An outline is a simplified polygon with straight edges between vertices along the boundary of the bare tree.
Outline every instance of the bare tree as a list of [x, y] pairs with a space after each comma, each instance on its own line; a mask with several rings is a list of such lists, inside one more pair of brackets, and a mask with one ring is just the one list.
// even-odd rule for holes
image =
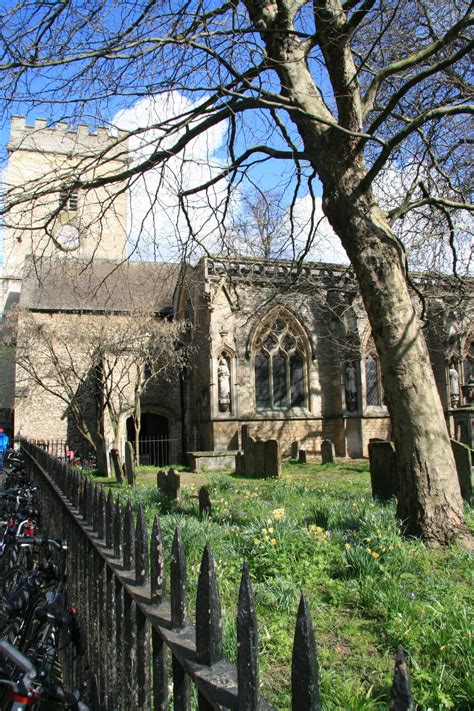
[[231, 225], [228, 231], [225, 247], [230, 251], [230, 255], [247, 255], [252, 257], [268, 259], [294, 258], [293, 242], [282, 195], [257, 188], [241, 196], [239, 213], [231, 215]]
[[33, 404], [36, 389], [49, 393], [63, 405], [65, 414], [70, 415], [78, 431], [96, 455], [99, 471], [108, 472], [109, 448], [117, 448], [123, 416], [131, 415], [135, 424], [135, 446], [137, 454], [141, 409], [141, 395], [153, 385], [177, 375], [184, 364], [185, 352], [178, 346], [183, 324], [158, 320], [150, 313], [82, 315], [78, 314], [64, 316], [60, 328], [48, 318], [18, 306], [9, 317], [15, 317], [18, 322], [15, 360], [19, 372], [17, 380], [27, 401]]
[[[203, 242], [203, 222], [197, 221], [192, 210], [197, 195], [203, 192], [223, 223], [235, 188], [245, 180], [273, 171], [277, 188], [286, 185], [290, 212], [304, 191], [314, 198], [321, 185], [323, 210], [351, 260], [382, 362], [386, 400], [391, 416], [401, 478], [398, 512], [407, 530], [441, 545], [466, 532], [462, 504], [446, 426], [419, 320], [409, 293], [409, 278], [404, 247], [394, 232], [394, 223], [414, 210], [428, 206], [445, 220], [453, 257], [452, 266], [457, 273], [455, 213], [471, 210], [468, 200], [467, 126], [472, 110], [468, 80], [472, 19], [470, 3], [379, 0], [234, 0], [222, 3], [150, 3], [132, 2], [67, 3], [57, 1], [14, 6], [8, 13], [2, 34], [1, 87], [5, 108], [16, 110], [25, 103], [49, 112], [50, 118], [88, 118], [112, 124], [117, 111], [147, 97], [163, 101], [179, 92], [186, 97], [176, 111], [130, 132], [138, 147], [131, 164], [118, 171], [94, 171], [92, 167], [107, 164], [110, 148], [74, 167], [70, 186], [87, 191], [115, 184], [133, 187], [144, 173], [159, 175], [159, 184], [183, 181], [178, 201], [189, 231], [185, 247]], [[217, 127], [227, 134], [227, 158], [218, 160], [206, 176], [192, 169], [192, 147]], [[407, 189], [400, 189], [395, 208], [382, 210], [374, 190], [375, 180], [390, 163], [403, 173], [409, 166], [414, 176]], [[56, 180], [23, 187], [6, 195], [6, 211], [31, 199], [28, 186], [40, 201], [59, 188]], [[159, 207], [159, 194], [154, 189], [149, 205]], [[118, 135], [114, 151], [120, 150], [125, 137]]]

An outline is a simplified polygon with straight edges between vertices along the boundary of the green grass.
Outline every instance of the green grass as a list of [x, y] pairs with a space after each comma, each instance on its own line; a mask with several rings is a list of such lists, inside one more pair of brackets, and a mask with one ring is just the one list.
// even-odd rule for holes
[[[171, 505], [161, 498], [154, 485], [154, 473], [140, 473], [137, 488], [129, 492], [134, 506], [144, 503], [148, 524], [159, 514], [167, 552], [177, 525], [181, 528], [188, 564], [191, 615], [193, 610], [198, 571], [203, 548], [209, 541], [215, 558], [223, 611], [223, 633], [226, 656], [236, 659], [235, 615], [242, 564], [247, 561], [255, 593], [259, 632], [261, 681], [263, 694], [278, 709], [289, 709], [290, 664], [296, 612], [301, 591], [308, 597], [318, 648], [324, 710], [387, 709], [395, 653], [398, 644], [403, 643], [411, 673], [414, 697], [420, 709], [471, 709], [474, 696], [472, 632], [472, 556], [459, 546], [446, 550], [427, 549], [420, 540], [401, 538], [393, 504], [382, 505], [372, 502], [366, 462], [325, 465], [287, 463], [279, 480], [244, 479], [228, 473], [199, 475], [182, 472], [181, 501]], [[197, 491], [204, 482], [209, 488], [212, 505], [211, 519], [199, 521]], [[468, 523], [474, 524], [472, 510], [467, 511]]]

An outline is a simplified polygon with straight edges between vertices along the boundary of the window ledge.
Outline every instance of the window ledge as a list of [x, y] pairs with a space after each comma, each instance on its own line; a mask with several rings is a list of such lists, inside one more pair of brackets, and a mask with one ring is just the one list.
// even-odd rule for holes
[[312, 413], [306, 408], [302, 407], [296, 407], [292, 408], [283, 408], [273, 409], [269, 408], [261, 409], [255, 409], [255, 415], [268, 418], [275, 417], [275, 418], [282, 417], [288, 418], [289, 417], [299, 418], [300, 417], [312, 417]]
[[388, 410], [386, 406], [367, 406], [362, 413], [363, 416], [388, 416]]

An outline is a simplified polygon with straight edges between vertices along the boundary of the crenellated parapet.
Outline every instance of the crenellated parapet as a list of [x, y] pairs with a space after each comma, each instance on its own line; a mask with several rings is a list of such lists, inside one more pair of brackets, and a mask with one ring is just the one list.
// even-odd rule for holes
[[311, 281], [325, 287], [354, 288], [355, 284], [354, 276], [350, 267], [333, 264], [313, 263], [308, 262], [300, 263], [290, 261], [257, 259], [209, 257], [206, 261], [206, 277], [212, 279], [223, 276], [251, 281], [261, 281], [302, 283]]
[[21, 151], [26, 151], [38, 153], [51, 153], [63, 155], [80, 157], [98, 155], [107, 152], [107, 159], [113, 159], [128, 162], [128, 143], [126, 131], [113, 130], [103, 126], [99, 127], [94, 131], [84, 124], [80, 124], [74, 128], [70, 128], [69, 124], [63, 121], [52, 124], [42, 118], [36, 118], [33, 125], [28, 125], [24, 116], [13, 116], [11, 120], [10, 137], [7, 148], [10, 152]]

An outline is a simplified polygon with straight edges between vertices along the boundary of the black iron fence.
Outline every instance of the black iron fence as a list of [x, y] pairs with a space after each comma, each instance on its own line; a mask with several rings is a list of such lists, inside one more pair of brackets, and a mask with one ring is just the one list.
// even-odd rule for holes
[[[191, 681], [197, 690], [197, 708], [201, 711], [216, 709], [234, 709], [240, 711], [262, 711], [273, 708], [259, 694], [257, 627], [253, 594], [247, 570], [243, 570], [237, 613], [237, 667], [224, 658], [222, 649], [219, 595], [211, 550], [207, 547], [203, 552], [196, 601], [196, 620], [193, 624], [187, 614], [186, 560], [179, 529], [175, 533], [170, 556], [170, 578], [168, 595], [165, 572], [165, 555], [158, 518], [154, 520], [151, 535], [147, 530], [143, 508], [134, 516], [130, 501], [114, 500], [113, 495], [34, 444], [22, 442], [28, 469], [40, 489], [44, 520], [50, 527], [47, 535], [64, 537], [71, 545], [69, 587], [75, 597], [87, 630], [87, 650], [90, 666], [97, 674], [97, 688], [93, 711], [155, 711], [167, 709], [172, 701], [175, 711], [188, 711], [191, 707]], [[320, 707], [319, 670], [310, 613], [302, 595], [295, 627], [291, 680], [293, 711], [317, 711]], [[397, 652], [390, 708], [394, 711], [406, 711], [413, 708], [407, 669], [401, 648]], [[68, 677], [70, 668], [65, 664], [65, 683], [73, 689], [78, 679]]]
[[80, 449], [75, 447], [63, 439], [55, 439], [53, 440], [34, 440], [34, 444], [48, 453], [54, 458], [74, 466], [79, 466], [83, 469], [92, 470], [96, 468], [96, 456], [84, 446]]
[[[144, 466], [149, 465], [163, 467], [167, 466], [171, 464], [171, 454], [178, 441], [170, 438], [166, 435], [156, 435], [152, 436], [140, 436], [138, 444], [138, 460], [140, 464]], [[135, 450], [135, 442], [131, 441], [132, 444]]]

